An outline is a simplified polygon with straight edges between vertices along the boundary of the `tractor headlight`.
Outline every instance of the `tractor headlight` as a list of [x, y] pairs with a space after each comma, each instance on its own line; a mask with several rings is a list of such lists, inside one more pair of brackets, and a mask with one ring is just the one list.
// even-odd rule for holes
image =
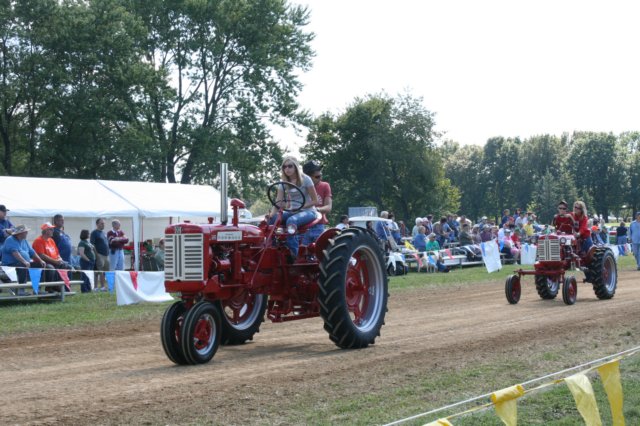
[[564, 237], [561, 237], [560, 239], [560, 243], [561, 245], [565, 245], [567, 241], [568, 240]]
[[287, 232], [289, 235], [293, 235], [295, 234], [297, 230], [297, 226], [294, 224], [290, 224], [288, 225], [287, 226]]

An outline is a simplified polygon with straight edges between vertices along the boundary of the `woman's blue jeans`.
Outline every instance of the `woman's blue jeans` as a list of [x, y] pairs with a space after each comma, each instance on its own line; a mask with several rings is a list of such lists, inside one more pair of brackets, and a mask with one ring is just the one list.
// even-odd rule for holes
[[[304, 210], [297, 212], [283, 212], [282, 219], [282, 224], [285, 228], [289, 225], [294, 225], [298, 228], [313, 221], [316, 217], [315, 212], [308, 210]], [[286, 244], [290, 251], [293, 257], [297, 257], [299, 246], [298, 236], [294, 234], [294, 235], [287, 234], [287, 242]], [[269, 222], [270, 224], [274, 224], [277, 216], [272, 216]]]

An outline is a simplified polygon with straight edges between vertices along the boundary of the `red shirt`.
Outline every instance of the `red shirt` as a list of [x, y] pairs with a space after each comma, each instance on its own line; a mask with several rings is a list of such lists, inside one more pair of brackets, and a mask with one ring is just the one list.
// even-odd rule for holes
[[588, 227], [587, 222], [588, 224], [588, 220], [585, 215], [581, 215], [579, 219], [572, 211], [570, 214], [574, 222], [573, 228], [574, 232], [578, 232], [583, 240], [591, 236], [591, 232]]
[[[332, 197], [331, 187], [328, 183], [323, 181], [319, 181], [315, 186], [316, 194], [317, 192], [318, 201], [317, 206], [320, 207], [326, 205], [326, 200], [331, 199]], [[327, 219], [325, 214], [322, 214], [322, 219], [319, 223], [325, 224], [329, 223]]]
[[574, 220], [572, 216], [568, 215], [558, 215], [560, 214], [556, 215], [555, 214], [552, 224], [556, 229], [557, 232], [572, 233], [574, 225]]

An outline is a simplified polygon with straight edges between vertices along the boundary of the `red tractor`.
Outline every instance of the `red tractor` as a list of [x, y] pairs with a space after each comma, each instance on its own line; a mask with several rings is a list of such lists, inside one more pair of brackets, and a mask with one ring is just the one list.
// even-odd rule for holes
[[568, 271], [582, 270], [585, 275], [583, 282], [590, 282], [596, 295], [599, 299], [609, 299], [614, 296], [617, 284], [617, 269], [616, 260], [610, 248], [603, 246], [593, 246], [585, 253], [580, 250], [580, 242], [572, 234], [552, 233], [547, 235], [542, 235], [538, 238], [534, 270], [517, 270], [515, 274], [508, 277], [505, 286], [506, 297], [509, 303], [517, 304], [521, 295], [521, 277], [525, 275], [534, 275], [536, 288], [539, 296], [543, 299], [554, 299], [557, 295], [562, 284], [562, 297], [565, 304], [572, 305], [577, 301], [577, 280], [573, 274], [567, 275]]
[[165, 287], [167, 292], [180, 293], [180, 299], [166, 310], [161, 323], [161, 339], [164, 351], [170, 360], [179, 365], [205, 363], [211, 360], [220, 344], [243, 344], [257, 334], [266, 314], [273, 323], [321, 316], [330, 338], [339, 348], [363, 348], [374, 342], [384, 322], [388, 297], [388, 284], [382, 252], [374, 238], [361, 228], [350, 228], [340, 231], [334, 228], [326, 230], [313, 244], [300, 246], [298, 257], [292, 263], [285, 243], [287, 235], [301, 236], [319, 220], [297, 229], [284, 229], [281, 218], [283, 211], [297, 211], [305, 202], [297, 206], [277, 201], [274, 196], [277, 186], [301, 193], [299, 188], [287, 182], [279, 182], [269, 187], [268, 198], [280, 210], [273, 225], [264, 221], [258, 226], [239, 223], [238, 209], [244, 208], [244, 203], [237, 199], [230, 200], [233, 214], [231, 226], [226, 224], [226, 183], [222, 184], [223, 202], [221, 222], [200, 225], [185, 223], [167, 226], [165, 238]]

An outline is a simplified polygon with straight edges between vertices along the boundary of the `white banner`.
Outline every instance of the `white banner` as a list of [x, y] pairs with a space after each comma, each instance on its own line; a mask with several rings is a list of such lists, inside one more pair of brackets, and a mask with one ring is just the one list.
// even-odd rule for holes
[[521, 258], [521, 265], [534, 265], [536, 260], [536, 255], [537, 245], [531, 245], [526, 243], [522, 245], [522, 249], [520, 254]]
[[169, 293], [165, 292], [164, 281], [164, 272], [132, 271], [117, 271], [115, 274], [115, 286], [118, 305], [122, 305], [133, 304], [143, 302], [161, 302], [174, 300]]
[[494, 240], [486, 242], [481, 243], [481, 248], [484, 262], [488, 272], [491, 273], [500, 270], [502, 266], [500, 259], [500, 251], [498, 246]]

